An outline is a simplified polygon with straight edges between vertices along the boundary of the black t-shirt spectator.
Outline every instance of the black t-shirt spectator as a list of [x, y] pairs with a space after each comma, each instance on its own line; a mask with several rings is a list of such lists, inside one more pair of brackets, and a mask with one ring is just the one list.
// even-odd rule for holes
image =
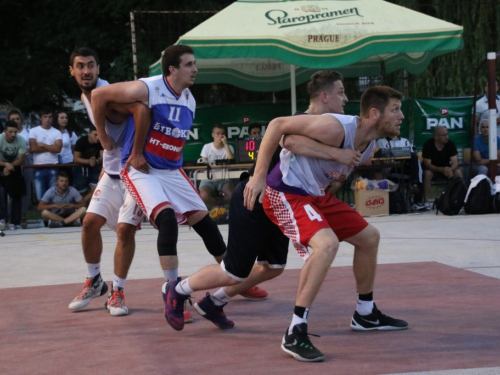
[[74, 147], [74, 151], [80, 152], [83, 159], [89, 159], [94, 156], [96, 159], [100, 157], [100, 152], [103, 148], [100, 142], [93, 144], [89, 142], [88, 136], [83, 136], [78, 139]]
[[458, 154], [456, 146], [450, 139], [440, 152], [435, 146], [434, 139], [432, 138], [425, 142], [423, 146], [422, 157], [425, 159], [431, 159], [431, 164], [437, 167], [450, 167], [450, 158]]

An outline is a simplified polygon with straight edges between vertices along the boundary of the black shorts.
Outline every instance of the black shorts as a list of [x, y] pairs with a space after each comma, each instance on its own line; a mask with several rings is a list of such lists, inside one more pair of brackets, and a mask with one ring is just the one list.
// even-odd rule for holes
[[249, 275], [256, 260], [260, 264], [266, 264], [273, 268], [284, 268], [286, 264], [288, 252], [289, 240], [275, 224], [266, 215], [261, 204], [257, 201], [252, 212], [243, 205], [243, 193], [248, 180], [244, 180], [237, 185], [232, 193], [229, 214], [229, 228], [227, 252], [223, 261], [223, 266], [230, 275], [237, 279], [244, 279]]

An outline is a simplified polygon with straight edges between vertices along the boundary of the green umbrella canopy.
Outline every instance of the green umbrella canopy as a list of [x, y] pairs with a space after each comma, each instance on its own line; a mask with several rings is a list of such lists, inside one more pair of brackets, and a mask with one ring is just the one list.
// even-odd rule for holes
[[[188, 44], [194, 49], [199, 69], [196, 83], [228, 83], [245, 89], [261, 91], [278, 91], [291, 87], [290, 73], [295, 71], [296, 85], [307, 81], [312, 73], [319, 69], [335, 69], [347, 77], [377, 75], [403, 69], [413, 74], [422, 73], [434, 57], [462, 48], [462, 27], [409, 9], [380, 0], [337, 0], [263, 1], [239, 0], [227, 7], [179, 38], [177, 44]], [[162, 73], [159, 61], [150, 67], [150, 75]]]

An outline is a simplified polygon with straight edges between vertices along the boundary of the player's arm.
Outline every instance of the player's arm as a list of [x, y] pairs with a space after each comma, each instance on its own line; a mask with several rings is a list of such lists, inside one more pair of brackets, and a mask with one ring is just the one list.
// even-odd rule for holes
[[316, 140], [322, 140], [325, 144], [338, 147], [341, 143], [344, 136], [344, 129], [340, 122], [333, 116], [293, 116], [276, 118], [269, 123], [267, 130], [260, 147], [255, 169], [253, 176], [245, 187], [244, 198], [244, 203], [247, 208], [252, 210], [256, 199], [260, 195], [259, 201], [262, 202], [264, 196], [266, 185], [265, 180], [268, 168], [273, 154], [278, 146], [283, 135], [290, 134], [304, 135]]

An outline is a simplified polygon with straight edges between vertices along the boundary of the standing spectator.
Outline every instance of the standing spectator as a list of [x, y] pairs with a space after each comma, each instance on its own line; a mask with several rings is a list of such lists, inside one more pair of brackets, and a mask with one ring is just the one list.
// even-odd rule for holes
[[[52, 127], [53, 116], [50, 108], [44, 106], [40, 113], [41, 125], [31, 129], [29, 135], [30, 150], [33, 154], [33, 165], [54, 164], [55, 166], [58, 162], [58, 154], [61, 150], [62, 146], [62, 135], [60, 131]], [[44, 168], [36, 168], [34, 175], [35, 189], [37, 200], [40, 200], [44, 194], [50, 187], [54, 186], [57, 172], [57, 168]]]
[[[61, 151], [58, 156], [59, 160], [59, 163], [73, 163], [74, 158], [73, 155], [73, 150], [75, 145], [78, 138], [69, 125], [68, 120], [68, 116], [67, 112], [62, 110], [55, 111], [54, 123], [53, 127], [57, 129], [61, 132], [62, 136], [62, 147]], [[58, 170], [63, 170], [68, 174], [70, 185], [73, 185], [73, 175], [71, 167], [63, 167]]]
[[[18, 136], [21, 136], [25, 140], [26, 152], [24, 158], [23, 166], [26, 165], [33, 165], [33, 159], [29, 147], [29, 131], [24, 125], [24, 120], [21, 111], [17, 108], [12, 108], [7, 114], [7, 120], [15, 121], [18, 126]], [[31, 207], [32, 195], [32, 188], [34, 176], [34, 172], [33, 168], [23, 168], [23, 173], [25, 184], [25, 193], [22, 198], [21, 219], [21, 225], [25, 230], [27, 227], [27, 213]]]
[[430, 207], [430, 203], [428, 202], [431, 185], [431, 180], [436, 177], [440, 178], [449, 179], [462, 176], [458, 163], [458, 154], [456, 146], [448, 137], [448, 129], [443, 126], [436, 126], [434, 129], [433, 137], [424, 143], [422, 152], [424, 171], [424, 198], [426, 207]]
[[16, 122], [12, 121], [6, 121], [4, 133], [0, 135], [0, 229], [5, 229], [6, 222], [8, 221], [8, 196], [10, 196], [12, 201], [9, 230], [21, 229], [21, 199], [25, 192], [24, 181], [21, 166], [23, 162], [26, 147], [24, 139], [17, 135], [18, 129]]
[[[489, 120], [483, 120], [480, 125], [480, 130], [481, 134], [476, 135], [474, 139], [474, 145], [472, 169], [472, 177], [473, 177], [479, 174], [489, 175]], [[500, 161], [500, 137], [497, 135], [497, 161]], [[497, 164], [497, 175], [500, 175], [500, 165]]]
[[[228, 179], [221, 180], [202, 180], [199, 187], [200, 195], [205, 204], [210, 207], [229, 204], [231, 198], [231, 194], [234, 189], [233, 183]], [[215, 160], [228, 159], [234, 159], [234, 150], [232, 146], [227, 143], [227, 139], [224, 127], [220, 124], [216, 124], [213, 128], [212, 132], [213, 142], [204, 145], [200, 155], [202, 159], [210, 164], [214, 164]]]
[[38, 205], [38, 210], [41, 211], [42, 218], [47, 221], [50, 228], [55, 228], [67, 226], [81, 226], [81, 222], [86, 212], [81, 194], [74, 188], [70, 186], [68, 176], [63, 170], [57, 173], [56, 185], [46, 191]]
[[[475, 125], [478, 126], [483, 120], [487, 120], [489, 117], [488, 113], [489, 108], [488, 99], [488, 82], [489, 81], [485, 80], [484, 91], [485, 95], [478, 100], [475, 105], [476, 112], [475, 115]], [[499, 112], [500, 104], [500, 95], [496, 94], [496, 114], [497, 134], [500, 134], [500, 110]], [[498, 92], [499, 87], [498, 84], [498, 78], [495, 83], [496, 87], [495, 92]]]
[[82, 167], [74, 167], [73, 175], [74, 177], [74, 186], [81, 194], [89, 192], [85, 196], [84, 201], [86, 205], [89, 203], [98, 181], [102, 168], [103, 148], [100, 143], [96, 128], [92, 125], [89, 129], [87, 136], [82, 136], [76, 143], [74, 149], [74, 163], [80, 164]]

